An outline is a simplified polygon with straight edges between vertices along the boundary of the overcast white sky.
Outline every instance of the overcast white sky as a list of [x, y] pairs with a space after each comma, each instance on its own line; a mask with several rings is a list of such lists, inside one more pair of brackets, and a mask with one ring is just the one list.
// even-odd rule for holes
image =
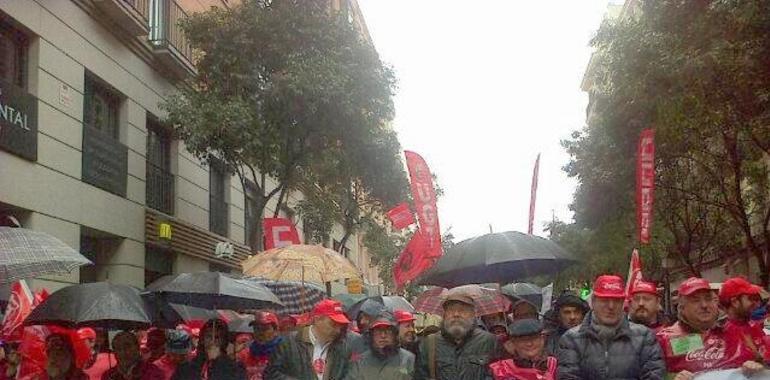
[[472, 0], [358, 0], [376, 47], [383, 59], [394, 67], [399, 81], [396, 103], [395, 126], [404, 149], [416, 151], [424, 157], [446, 194], [439, 201], [439, 215], [442, 231], [451, 228], [458, 241], [488, 232], [490, 223], [495, 232], [514, 230], [526, 232], [532, 171], [537, 152], [542, 152], [534, 234], [542, 235], [543, 224], [552, 218], [552, 209], [558, 219], [572, 221], [572, 215], [568, 208], [576, 185], [560, 168], [569, 161], [559, 142], [584, 125], [587, 95], [580, 90], [580, 83], [591, 53], [588, 43], [600, 24], [609, 0]]

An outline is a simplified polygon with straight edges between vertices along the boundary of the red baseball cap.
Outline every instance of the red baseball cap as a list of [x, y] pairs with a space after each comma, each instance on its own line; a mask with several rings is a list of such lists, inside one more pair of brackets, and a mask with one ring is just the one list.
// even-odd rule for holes
[[313, 308], [312, 313], [313, 316], [326, 316], [335, 322], [341, 324], [349, 324], [350, 322], [344, 313], [344, 311], [341, 302], [330, 299], [325, 299], [321, 301]]
[[601, 275], [594, 281], [593, 292], [593, 296], [604, 298], [617, 298], [622, 299], [626, 298], [625, 289], [625, 284], [622, 278], [616, 275]]
[[272, 324], [277, 327], [279, 325], [279, 321], [277, 315], [273, 313], [265, 311], [262, 311], [255, 313], [255, 319], [248, 325], [252, 326], [257, 324], [262, 325]]
[[96, 331], [91, 328], [82, 328], [77, 330], [77, 335], [80, 340], [92, 339], [95, 340], [96, 338]]
[[633, 287], [630, 292], [632, 296], [633, 295], [639, 293], [645, 293], [652, 294], [658, 297], [658, 293], [656, 285], [654, 283], [645, 281], [639, 281]]
[[727, 304], [734, 298], [742, 295], [759, 296], [760, 294], [759, 288], [752, 284], [744, 278], [739, 277], [735, 277], [729, 279], [723, 283], [719, 293], [719, 301], [723, 304]]
[[404, 323], [414, 321], [416, 320], [412, 313], [402, 310], [395, 310], [394, 313], [395, 318], [398, 323]]
[[680, 296], [688, 296], [698, 291], [705, 290], [712, 290], [709, 282], [704, 279], [695, 277], [690, 277], [679, 285], [678, 292]]

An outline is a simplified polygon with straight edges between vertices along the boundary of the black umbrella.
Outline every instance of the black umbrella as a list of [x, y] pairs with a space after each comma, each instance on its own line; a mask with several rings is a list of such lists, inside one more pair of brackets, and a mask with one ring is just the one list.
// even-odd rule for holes
[[153, 312], [140, 296], [140, 290], [126, 285], [111, 284], [106, 282], [99, 282], [68, 286], [55, 292], [33, 310], [23, 324], [28, 325], [56, 325], [70, 328], [91, 327], [126, 330], [148, 328], [151, 324], [151, 317]]
[[416, 281], [420, 285], [435, 285], [449, 288], [465, 284], [476, 284], [493, 282], [506, 283], [533, 276], [557, 273], [577, 261], [553, 241], [536, 236], [513, 231], [489, 234], [465, 240], [452, 247], [425, 273]]
[[400, 296], [373, 296], [360, 301], [352, 305], [348, 310], [347, 315], [351, 318], [355, 319], [360, 311], [366, 311], [370, 314], [377, 314], [384, 310], [392, 312], [396, 310], [402, 310], [414, 313], [415, 309], [407, 300]]
[[521, 300], [526, 301], [535, 306], [539, 311], [541, 307], [543, 297], [542, 292], [542, 288], [530, 283], [513, 283], [501, 287], [501, 292], [510, 298], [514, 302]]
[[212, 310], [184, 305], [167, 303], [158, 298], [149, 298], [145, 297], [145, 301], [152, 307], [153, 312], [152, 317], [154, 326], [172, 329], [180, 324], [195, 321], [203, 323], [211, 319], [221, 318], [217, 310]]
[[143, 296], [149, 299], [155, 300], [159, 299], [166, 302], [208, 309], [220, 309], [241, 310], [271, 308], [280, 307], [282, 304], [277, 297], [264, 286], [246, 280], [238, 279], [219, 272], [198, 272], [165, 276], [149, 285], [145, 290]]

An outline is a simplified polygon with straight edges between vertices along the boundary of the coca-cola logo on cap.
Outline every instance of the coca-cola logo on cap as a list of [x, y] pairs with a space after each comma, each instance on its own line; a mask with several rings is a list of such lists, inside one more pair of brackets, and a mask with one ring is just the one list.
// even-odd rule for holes
[[615, 282], [607, 282], [602, 285], [603, 290], [615, 290], [619, 291], [623, 290], [623, 285], [619, 283]]

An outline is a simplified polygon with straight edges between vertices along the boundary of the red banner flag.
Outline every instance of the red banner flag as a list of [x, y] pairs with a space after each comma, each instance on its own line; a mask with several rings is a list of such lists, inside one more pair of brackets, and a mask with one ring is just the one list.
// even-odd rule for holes
[[627, 279], [626, 289], [625, 290], [627, 299], [626, 303], [630, 298], [630, 291], [635, 287], [638, 282], [642, 281], [642, 264], [639, 255], [638, 250], [634, 249], [632, 252]]
[[294, 244], [300, 244], [299, 236], [295, 226], [292, 221], [286, 218], [265, 218], [263, 221], [265, 244], [265, 250], [282, 247]]
[[636, 180], [637, 184], [636, 192], [637, 202], [637, 225], [639, 233], [639, 239], [641, 244], [649, 244], [651, 234], [651, 230], [654, 195], [655, 173], [654, 155], [655, 157], [654, 130], [650, 129], [646, 129], [642, 131], [639, 142], [637, 156]]
[[390, 220], [394, 229], [399, 230], [406, 228], [410, 225], [414, 224], [414, 217], [407, 203], [401, 203], [393, 208], [387, 212], [387, 216]]
[[533, 229], [535, 213], [536, 197], [538, 184], [539, 168], [540, 158], [540, 154], [538, 154], [533, 171], [533, 175], [531, 185], [531, 194], [529, 211], [528, 228], [528, 234], [533, 235]]
[[19, 342], [22, 340], [23, 328], [23, 321], [28, 317], [32, 310], [34, 301], [32, 293], [24, 280], [12, 283], [10, 297], [4, 318], [2, 327], [0, 330], [0, 336], [4, 341]]
[[414, 280], [423, 272], [431, 267], [436, 260], [427, 256], [428, 243], [425, 238], [424, 234], [418, 229], [407, 244], [394, 266], [393, 271], [394, 281], [398, 289], [402, 288], [405, 283]]
[[416, 153], [409, 151], [405, 151], [406, 161], [410, 176], [411, 182], [411, 188], [415, 207], [419, 223], [419, 228], [422, 232], [426, 247], [426, 257], [433, 258], [440, 257], [443, 253], [441, 242], [440, 228], [437, 210], [435, 190], [430, 170], [422, 157]]

